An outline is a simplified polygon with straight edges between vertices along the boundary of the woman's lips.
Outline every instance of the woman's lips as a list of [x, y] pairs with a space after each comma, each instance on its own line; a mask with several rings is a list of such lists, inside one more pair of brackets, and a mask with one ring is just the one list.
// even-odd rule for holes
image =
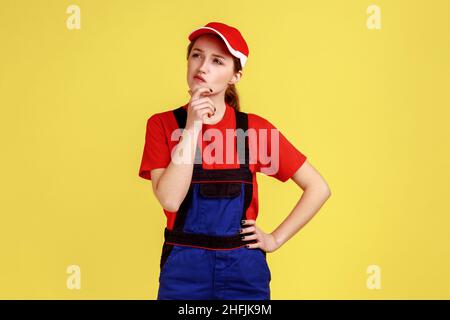
[[194, 80], [195, 79], [201, 82], [206, 82], [206, 81], [196, 76], [194, 76]]

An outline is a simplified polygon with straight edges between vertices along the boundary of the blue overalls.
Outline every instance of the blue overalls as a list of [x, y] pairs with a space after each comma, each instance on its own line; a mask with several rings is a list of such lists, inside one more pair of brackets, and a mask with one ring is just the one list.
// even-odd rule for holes
[[[248, 137], [245, 135], [245, 143], [238, 143], [237, 147], [240, 165], [239, 169], [224, 169], [206, 170], [202, 168], [200, 151], [197, 147], [191, 183], [187, 194], [178, 211], [172, 230], [165, 228], [165, 239], [162, 250], [159, 281], [158, 300], [168, 299], [185, 300], [210, 300], [214, 299], [229, 300], [270, 300], [270, 288], [271, 274], [266, 259], [266, 252], [259, 248], [255, 249], [247, 249], [245, 245], [256, 241], [242, 241], [240, 232], [241, 221], [246, 219], [246, 211], [252, 199], [253, 177], [249, 167]], [[236, 129], [240, 128], [245, 133], [248, 127], [248, 114], [235, 110], [236, 122]], [[179, 127], [185, 128], [187, 111], [181, 107], [173, 111]]]

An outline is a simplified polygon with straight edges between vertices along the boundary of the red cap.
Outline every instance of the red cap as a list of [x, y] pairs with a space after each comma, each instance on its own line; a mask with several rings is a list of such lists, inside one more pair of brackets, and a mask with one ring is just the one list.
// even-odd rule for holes
[[222, 38], [231, 54], [236, 57], [240, 59], [242, 69], [245, 65], [249, 54], [249, 50], [246, 42], [239, 31], [239, 30], [223, 23], [217, 22], [211, 22], [202, 27], [197, 29], [191, 32], [188, 37], [189, 40], [192, 41], [201, 35], [210, 33], [217, 34]]

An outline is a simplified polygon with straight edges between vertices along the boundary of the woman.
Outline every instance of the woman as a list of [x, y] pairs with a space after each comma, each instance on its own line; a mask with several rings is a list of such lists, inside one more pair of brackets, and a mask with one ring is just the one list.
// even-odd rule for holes
[[[163, 208], [167, 218], [160, 267], [158, 299], [220, 299], [269, 300], [271, 275], [266, 259], [266, 253], [277, 250], [312, 218], [330, 195], [330, 190], [322, 177], [308, 162], [305, 155], [299, 151], [267, 120], [257, 115], [240, 111], [239, 99], [235, 86], [242, 76], [249, 52], [247, 44], [239, 31], [235, 28], [219, 22], [211, 22], [189, 34], [187, 79], [189, 87], [190, 101], [181, 107], [152, 115], [147, 122], [146, 140], [139, 175], [144, 178], [152, 180], [153, 191]], [[262, 172], [283, 182], [291, 178], [304, 192], [296, 206], [285, 220], [271, 233], [265, 233], [256, 224], [258, 208], [257, 172]], [[230, 140], [229, 129], [235, 134]]]

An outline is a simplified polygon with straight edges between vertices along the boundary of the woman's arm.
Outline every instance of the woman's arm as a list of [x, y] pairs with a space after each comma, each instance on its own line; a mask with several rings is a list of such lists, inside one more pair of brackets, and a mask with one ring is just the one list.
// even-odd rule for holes
[[[192, 177], [194, 160], [195, 158], [195, 150], [200, 129], [192, 127], [186, 127], [181, 136], [180, 141], [175, 147], [173, 153], [174, 157], [166, 168], [160, 168], [151, 170], [151, 176], [153, 192], [164, 209], [171, 212], [176, 212], [188, 192]], [[185, 157], [186, 161], [182, 164], [178, 157]]]
[[304, 191], [302, 195], [292, 211], [285, 219], [271, 234], [267, 234], [257, 227], [254, 220], [247, 220], [245, 224], [251, 227], [244, 228], [242, 233], [247, 233], [254, 232], [254, 235], [246, 236], [244, 240], [250, 240], [255, 239], [259, 242], [252, 244], [248, 244], [249, 248], [260, 248], [267, 252], [272, 252], [276, 250], [280, 247], [298, 232], [319, 210], [325, 202], [331, 196], [331, 192], [326, 182], [317, 170], [305, 159], [305, 162], [296, 172], [291, 178]]
[[183, 131], [179, 141], [171, 155], [171, 160], [167, 168], [160, 168], [151, 170], [151, 176], [153, 192], [164, 209], [171, 212], [176, 212], [186, 196], [190, 186], [193, 172], [193, 168], [198, 137], [202, 130], [203, 123], [206, 119], [207, 114], [214, 114], [215, 109], [211, 99], [207, 97], [213, 91], [208, 87], [200, 86], [192, 92], [190, 90], [191, 98], [187, 111], [186, 127]]
[[289, 215], [272, 233], [279, 247], [282, 245], [298, 232], [307, 222], [311, 220], [331, 195], [330, 188], [324, 179], [316, 169], [306, 160], [304, 164], [300, 168], [293, 176], [291, 179], [304, 191], [294, 208]]

